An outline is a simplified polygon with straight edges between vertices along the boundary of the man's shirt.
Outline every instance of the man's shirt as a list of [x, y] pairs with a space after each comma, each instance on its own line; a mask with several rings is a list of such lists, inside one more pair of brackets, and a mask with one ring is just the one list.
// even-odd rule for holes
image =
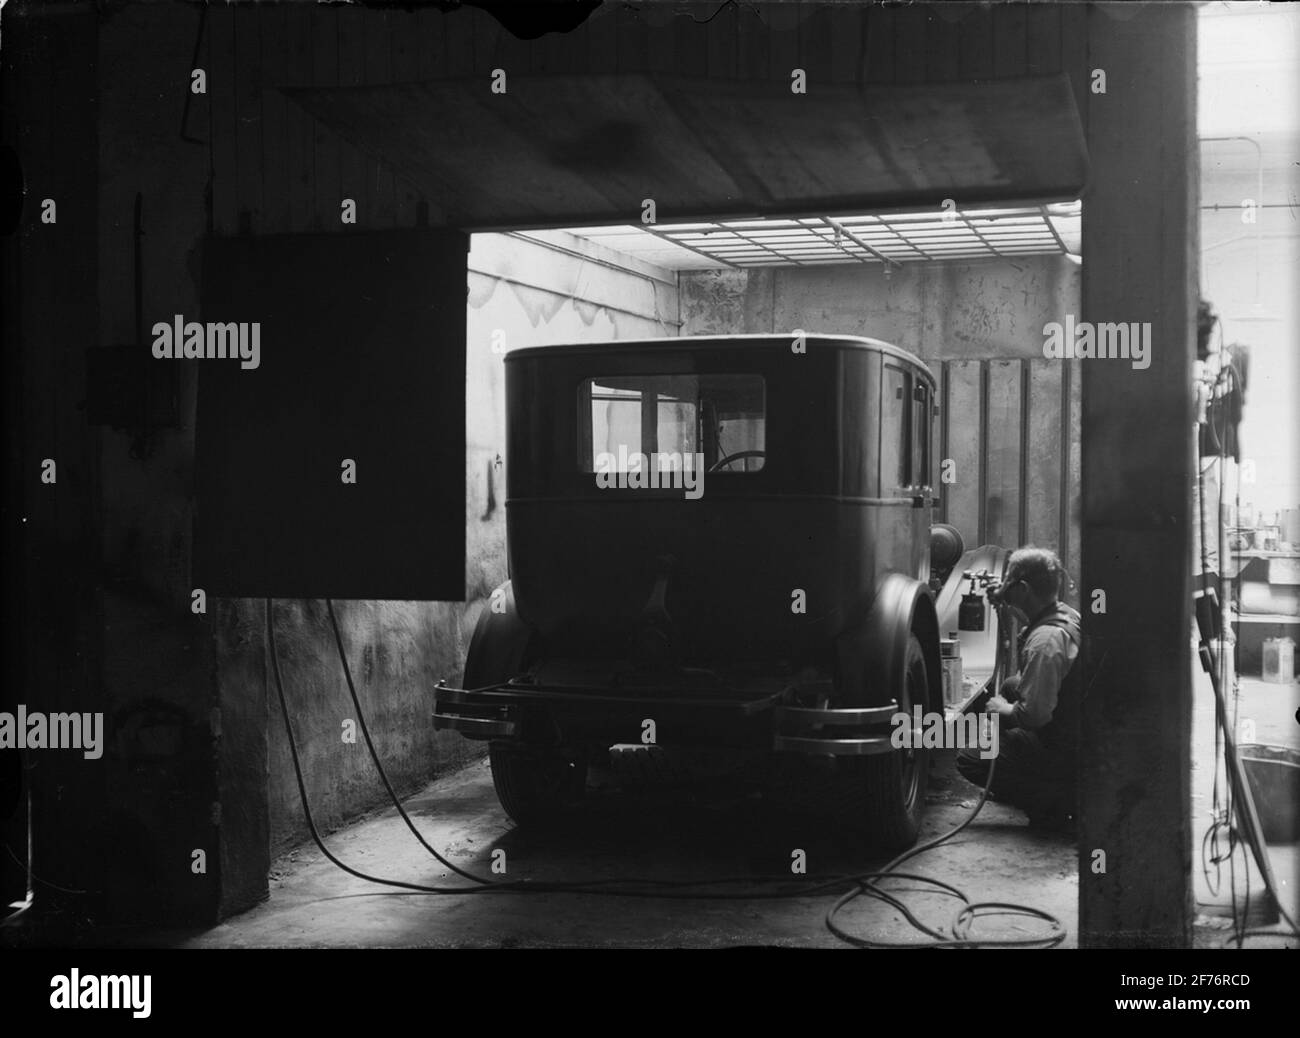
[[1014, 705], [1013, 718], [1016, 727], [1022, 726], [1031, 729], [1040, 729], [1050, 721], [1056, 708], [1062, 684], [1078, 653], [1078, 648], [1065, 630], [1059, 627], [1045, 624], [1029, 631], [1021, 650], [1021, 679], [1019, 687], [1019, 701]]

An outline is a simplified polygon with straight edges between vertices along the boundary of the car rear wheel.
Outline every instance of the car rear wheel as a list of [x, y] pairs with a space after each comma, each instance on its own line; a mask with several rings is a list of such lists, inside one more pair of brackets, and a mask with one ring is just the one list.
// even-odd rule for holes
[[[838, 813], [843, 824], [866, 839], [876, 849], [893, 854], [914, 844], [919, 832], [928, 780], [929, 750], [917, 747], [891, 749], [888, 753], [841, 759], [842, 772], [838, 777], [841, 794]], [[910, 716], [914, 706], [919, 705], [923, 712], [929, 709], [930, 698], [923, 650], [919, 638], [913, 633], [909, 638], [901, 688], [897, 691], [898, 709]]]
[[556, 750], [495, 740], [489, 747], [489, 759], [495, 790], [502, 806], [517, 825], [524, 826], [558, 822], [573, 811], [582, 801], [586, 787], [587, 769], [585, 760], [576, 760]]

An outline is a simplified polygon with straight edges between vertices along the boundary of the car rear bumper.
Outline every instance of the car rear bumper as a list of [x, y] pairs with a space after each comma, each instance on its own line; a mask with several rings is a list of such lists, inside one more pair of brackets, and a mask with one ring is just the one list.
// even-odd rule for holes
[[784, 692], [715, 689], [706, 694], [686, 694], [679, 685], [646, 685], [612, 690], [573, 685], [539, 684], [523, 678], [472, 690], [449, 687], [441, 681], [434, 689], [434, 730], [454, 730], [471, 739], [527, 741], [540, 735], [570, 741], [607, 741], [607, 745], [643, 742], [648, 729], [657, 744], [714, 744], [763, 748], [781, 752], [830, 756], [860, 756], [891, 752], [895, 704], [872, 707], [814, 709], [787, 705]]

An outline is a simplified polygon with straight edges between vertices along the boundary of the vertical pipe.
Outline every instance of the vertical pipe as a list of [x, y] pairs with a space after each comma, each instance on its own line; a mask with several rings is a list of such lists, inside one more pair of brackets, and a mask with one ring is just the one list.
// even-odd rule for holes
[[950, 398], [950, 362], [944, 361], [941, 365], [940, 376], [941, 396], [941, 430], [942, 452], [938, 469], [940, 476], [938, 484], [941, 503], [941, 521], [949, 524], [949, 500], [948, 485], [942, 479], [943, 466], [942, 461], [949, 456], [950, 424], [949, 420]]
[[[1060, 399], [1060, 439], [1059, 528], [1058, 539], [1060, 560], [1067, 565], [1070, 557], [1070, 538], [1071, 528], [1069, 508], [1070, 498], [1070, 460], [1073, 431], [1070, 426], [1072, 391], [1072, 365], [1068, 363], [1062, 365], [1062, 373]], [[1073, 580], [1080, 580], [1081, 573], [1069, 574]]]
[[1028, 470], [1030, 411], [1030, 369], [1028, 360], [1022, 359], [1020, 363], [1021, 378], [1020, 385], [1020, 394], [1021, 400], [1020, 417], [1019, 498], [1018, 531], [1017, 546], [1028, 542]]
[[979, 363], [980, 402], [979, 407], [979, 447], [977, 455], [980, 464], [978, 499], [978, 543], [982, 545], [988, 542], [987, 518], [988, 468], [988, 459], [987, 455], [989, 439], [988, 430], [989, 400], [989, 362], [982, 359]]

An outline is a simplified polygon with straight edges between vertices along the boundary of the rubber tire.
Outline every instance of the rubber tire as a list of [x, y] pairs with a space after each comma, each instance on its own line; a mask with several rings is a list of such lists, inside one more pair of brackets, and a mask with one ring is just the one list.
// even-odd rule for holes
[[570, 815], [583, 798], [588, 770], [585, 761], [573, 761], [554, 751], [533, 748], [512, 743], [495, 741], [489, 744], [489, 760], [495, 789], [499, 802], [516, 825], [522, 827], [559, 822]]
[[[883, 754], [841, 759], [842, 773], [837, 776], [840, 793], [836, 810], [841, 822], [856, 835], [860, 835], [875, 848], [892, 855], [916, 843], [924, 810], [930, 754], [924, 747], [909, 751], [899, 749]], [[900, 708], [909, 713], [918, 703], [924, 712], [932, 709], [923, 651], [919, 638], [913, 633], [909, 638], [904, 670], [906, 686], [900, 693]], [[909, 752], [915, 764], [915, 782], [905, 779], [905, 765]]]

